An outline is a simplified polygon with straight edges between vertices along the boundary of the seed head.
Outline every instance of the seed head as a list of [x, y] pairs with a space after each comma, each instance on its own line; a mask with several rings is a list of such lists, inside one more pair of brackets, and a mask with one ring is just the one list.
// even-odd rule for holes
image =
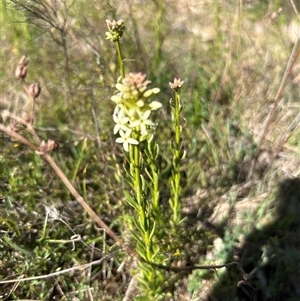
[[120, 40], [123, 34], [125, 29], [124, 22], [123, 20], [115, 21], [116, 20], [110, 21], [108, 18], [106, 21], [107, 26], [109, 30], [110, 31], [106, 32], [107, 39], [112, 40], [110, 41], [116, 42]]

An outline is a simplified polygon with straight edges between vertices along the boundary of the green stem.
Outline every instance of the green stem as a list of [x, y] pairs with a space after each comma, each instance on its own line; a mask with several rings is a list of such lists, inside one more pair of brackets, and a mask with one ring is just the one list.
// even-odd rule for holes
[[158, 213], [159, 211], [159, 185], [158, 180], [159, 182], [159, 177], [156, 170], [156, 166], [154, 170], [152, 167], [153, 184], [153, 191], [152, 195], [153, 209], [155, 213]]
[[181, 133], [179, 116], [180, 112], [180, 98], [178, 92], [175, 91], [175, 115], [174, 113], [175, 121], [175, 140], [176, 152], [176, 156], [180, 157], [179, 156], [180, 152], [180, 139]]
[[142, 234], [144, 245], [146, 252], [145, 256], [148, 261], [150, 261], [153, 254], [152, 249], [152, 244], [150, 236], [151, 230], [152, 229], [151, 224], [149, 213], [147, 211], [147, 206], [144, 195], [143, 190], [143, 186], [141, 178], [141, 166], [140, 149], [140, 145], [132, 145], [133, 151], [133, 157], [134, 175], [135, 183], [134, 187], [136, 199], [138, 204], [138, 208], [139, 220], [140, 226], [143, 230]]
[[83, 141], [83, 144], [79, 155], [78, 160], [75, 166], [75, 169], [73, 175], [71, 179], [72, 182], [74, 182], [76, 178], [80, 165], [83, 159], [84, 152], [86, 148], [87, 143], [87, 139], [86, 137]]
[[158, 68], [160, 63], [161, 63], [162, 49], [163, 38], [162, 33], [162, 25], [164, 10], [163, 1], [158, 1], [157, 8], [158, 12], [156, 20], [156, 34], [155, 53], [155, 71]]
[[[140, 169], [140, 154], [139, 145], [133, 145], [134, 159], [133, 165], [134, 163], [134, 172], [135, 184], [135, 188], [134, 186], [137, 201], [140, 208], [143, 209], [144, 205], [143, 203], [142, 190], [141, 180]], [[142, 223], [143, 227], [145, 223], [145, 212], [142, 210], [140, 210], [140, 215]]]
[[126, 78], [125, 77], [125, 71], [123, 59], [122, 55], [121, 48], [119, 40], [117, 42], [116, 40], [116, 45], [118, 56], [119, 65], [120, 69], [120, 74], [122, 79]]
[[177, 91], [175, 91], [174, 100], [174, 105], [172, 109], [173, 116], [173, 121], [175, 133], [175, 139], [173, 149], [173, 168], [171, 186], [172, 184], [172, 196], [171, 205], [173, 212], [173, 216], [172, 218], [174, 223], [177, 224], [181, 221], [181, 208], [180, 204], [181, 188], [180, 184], [181, 180], [180, 172], [181, 152], [181, 134], [180, 117], [179, 119], [181, 108], [180, 97]]
[[42, 235], [41, 236], [38, 240], [39, 242], [44, 240], [46, 236], [46, 231], [48, 219], [48, 215], [49, 215], [47, 212], [46, 216], [42, 231]]
[[160, 211], [159, 204], [160, 191], [159, 190], [159, 169], [157, 164], [157, 160], [159, 149], [159, 147], [154, 138], [148, 143], [148, 148], [145, 154], [146, 156], [147, 162], [149, 166], [151, 171], [150, 174], [151, 184], [151, 188], [152, 206], [153, 212], [156, 216]]

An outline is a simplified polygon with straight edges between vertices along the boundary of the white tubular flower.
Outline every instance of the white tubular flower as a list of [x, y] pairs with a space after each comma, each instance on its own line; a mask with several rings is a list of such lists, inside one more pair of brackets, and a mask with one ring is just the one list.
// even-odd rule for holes
[[120, 137], [116, 139], [117, 144], [118, 143], [122, 143], [123, 145], [124, 150], [127, 152], [129, 151], [129, 144], [138, 145], [139, 143], [139, 142], [131, 137], [130, 137], [132, 130], [131, 131], [130, 129], [125, 132], [122, 130], [119, 131]]
[[120, 108], [117, 106], [115, 109], [113, 116], [113, 119], [116, 124], [114, 127], [114, 134], [116, 134], [121, 130], [123, 130], [125, 132], [129, 130], [128, 126], [129, 118], [125, 116], [124, 111]]
[[145, 135], [148, 133], [147, 126], [152, 126], [154, 125], [152, 121], [149, 119], [151, 112], [152, 111], [148, 110], [144, 112], [138, 111], [137, 112], [139, 116], [140, 117], [130, 123], [130, 127], [133, 128], [137, 128], [139, 131], [141, 135]]

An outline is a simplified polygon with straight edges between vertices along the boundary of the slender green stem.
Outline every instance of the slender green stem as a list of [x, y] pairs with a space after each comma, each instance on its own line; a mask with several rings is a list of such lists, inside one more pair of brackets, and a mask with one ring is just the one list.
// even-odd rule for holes
[[86, 137], [83, 141], [83, 145], [82, 145], [80, 153], [76, 164], [75, 167], [72, 178], [71, 177], [72, 182], [74, 182], [76, 178], [80, 165], [83, 159], [84, 152], [86, 148], [87, 143], [87, 139]]
[[122, 79], [126, 78], [125, 77], [125, 72], [124, 63], [121, 50], [120, 43], [119, 41], [120, 40], [116, 41], [116, 45], [118, 56], [119, 65], [120, 69], [120, 74]]
[[182, 155], [181, 152], [181, 136], [180, 115], [181, 107], [180, 100], [180, 96], [176, 90], [174, 96], [174, 101], [172, 111], [173, 116], [172, 116], [175, 133], [175, 140], [173, 146], [173, 168], [171, 184], [172, 198], [170, 203], [173, 213], [172, 219], [175, 224], [179, 223], [181, 219], [181, 212], [180, 214], [181, 208], [180, 200], [181, 194], [181, 187], [180, 164]]
[[175, 91], [175, 112], [174, 116], [175, 118], [175, 142], [176, 152], [176, 156], [179, 157], [180, 151], [180, 142], [181, 130], [179, 117], [180, 111], [180, 106], [181, 108], [180, 102], [180, 98], [178, 92]]
[[153, 209], [156, 214], [159, 210], [159, 194], [160, 196], [159, 189], [159, 178], [155, 165], [155, 168], [152, 167], [151, 170], [152, 168], [153, 186], [152, 197]]
[[134, 166], [135, 190], [135, 194], [139, 209], [139, 220], [141, 229], [143, 229], [143, 233], [140, 233], [143, 235], [144, 245], [146, 252], [146, 259], [150, 261], [153, 254], [152, 249], [152, 244], [150, 234], [152, 228], [151, 226], [151, 222], [149, 214], [147, 211], [147, 206], [144, 195], [143, 190], [143, 185], [141, 179], [141, 166], [140, 149], [140, 145], [132, 145], [133, 149], [134, 159], [134, 163], [133, 161]]
[[159, 202], [160, 193], [159, 188], [159, 169], [156, 161], [158, 156], [159, 148], [159, 147], [155, 139], [152, 139], [148, 144], [148, 148], [145, 154], [146, 156], [147, 163], [150, 168], [150, 171], [148, 175], [150, 179], [151, 183], [151, 188], [152, 206], [153, 212], [156, 216], [160, 211]]
[[43, 241], [45, 239], [46, 235], [46, 231], [48, 219], [49, 214], [47, 211], [46, 215], [45, 220], [42, 231], [42, 235], [41, 236], [38, 240], [39, 241]]
[[[133, 161], [134, 167], [134, 172], [135, 184], [135, 188], [134, 186], [136, 198], [140, 208], [143, 209], [144, 205], [143, 202], [144, 204], [142, 193], [141, 179], [140, 170], [140, 154], [139, 145], [132, 145], [134, 154], [134, 163]], [[144, 226], [145, 222], [145, 214], [144, 210], [140, 210], [140, 214], [141, 220], [142, 225]]]
[[158, 68], [160, 63], [161, 63], [162, 49], [163, 40], [162, 31], [162, 23], [164, 11], [164, 8], [163, 1], [158, 1], [157, 9], [158, 11], [156, 21], [156, 34], [155, 53], [155, 69], [157, 69]]

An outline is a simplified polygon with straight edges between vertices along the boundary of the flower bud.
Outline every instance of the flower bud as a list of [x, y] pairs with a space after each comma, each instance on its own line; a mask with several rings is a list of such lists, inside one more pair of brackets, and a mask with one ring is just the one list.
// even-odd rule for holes
[[176, 78], [175, 77], [173, 82], [169, 82], [170, 88], [174, 90], [174, 91], [178, 91], [182, 86], [184, 83], [185, 82], [180, 80], [182, 79], [178, 78], [178, 79]]

